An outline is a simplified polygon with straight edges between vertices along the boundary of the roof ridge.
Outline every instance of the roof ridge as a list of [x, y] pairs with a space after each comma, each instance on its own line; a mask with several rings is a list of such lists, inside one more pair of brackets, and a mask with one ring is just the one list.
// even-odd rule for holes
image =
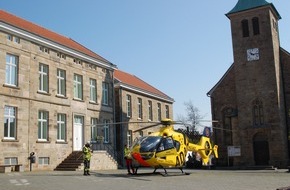
[[71, 38], [53, 31], [42, 26], [29, 21], [1, 9], [0, 12], [0, 21], [12, 26], [28, 32], [35, 35], [61, 45], [62, 46], [66, 47], [81, 53], [88, 56], [92, 57], [96, 59], [104, 62], [108, 64], [113, 64], [101, 56], [84, 46], [77, 42]]
[[[146, 85], [153, 90], [147, 89], [145, 88], [139, 85], [139, 87], [137, 84], [129, 83], [125, 80], [119, 79], [121, 78], [116, 77], [120, 82], [129, 86], [134, 87], [138, 89], [140, 89], [155, 95], [166, 97], [168, 99], [172, 99], [173, 101], [173, 98], [172, 98], [157, 88], [153, 86], [147, 82], [135, 75], [121, 70], [115, 70], [115, 73], [120, 72], [120, 74], [124, 74], [128, 76], [133, 77], [140, 82], [141, 82]], [[129, 81], [132, 82], [134, 81]], [[155, 91], [157, 92], [154, 92]]]

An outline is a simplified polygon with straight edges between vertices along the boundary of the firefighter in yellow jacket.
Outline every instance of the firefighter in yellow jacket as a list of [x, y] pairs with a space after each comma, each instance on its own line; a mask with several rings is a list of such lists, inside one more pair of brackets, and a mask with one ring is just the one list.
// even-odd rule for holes
[[84, 167], [84, 175], [90, 175], [90, 165], [91, 155], [92, 151], [90, 147], [90, 143], [88, 142], [84, 145], [83, 149], [82, 153], [83, 151]]

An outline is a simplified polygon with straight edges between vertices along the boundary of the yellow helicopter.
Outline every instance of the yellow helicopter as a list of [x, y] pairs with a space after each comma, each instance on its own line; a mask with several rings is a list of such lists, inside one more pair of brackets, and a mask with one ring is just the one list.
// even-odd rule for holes
[[[161, 127], [159, 131], [152, 133], [148, 136], [140, 137], [132, 144], [131, 149], [131, 154], [133, 161], [133, 166], [135, 169], [135, 175], [139, 167], [151, 167], [155, 169], [153, 173], [155, 173], [158, 168], [164, 169], [166, 175], [167, 173], [166, 168], [179, 168], [184, 174], [183, 170], [186, 160], [187, 151], [191, 151], [195, 153], [199, 153], [202, 159], [203, 165], [207, 165], [209, 162], [211, 154], [216, 158], [218, 158], [218, 145], [212, 145], [208, 136], [202, 136], [197, 144], [191, 143], [186, 135], [180, 132], [174, 130], [174, 126], [175, 122], [170, 119], [163, 119], [161, 122]], [[157, 125], [151, 125], [137, 130], [132, 132], [140, 131]]]

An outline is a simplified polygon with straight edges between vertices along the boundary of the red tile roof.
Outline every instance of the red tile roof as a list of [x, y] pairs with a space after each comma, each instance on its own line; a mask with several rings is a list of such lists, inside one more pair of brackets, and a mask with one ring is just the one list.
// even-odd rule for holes
[[126, 86], [140, 91], [140, 90], [146, 93], [148, 93], [154, 96], [158, 96], [160, 98], [166, 99], [167, 101], [174, 102], [174, 100], [170, 97], [165, 94], [154, 87], [150, 85], [134, 75], [118, 70], [115, 70], [114, 73], [114, 77], [122, 84]]
[[104, 62], [109, 63], [111, 63], [110, 62], [97, 54], [71, 39], [51, 31], [35, 24], [16, 16], [2, 10], [0, 10], [0, 21], [13, 26], [22, 30], [24, 30], [28, 32], [49, 40], [77, 51], [87, 55]]

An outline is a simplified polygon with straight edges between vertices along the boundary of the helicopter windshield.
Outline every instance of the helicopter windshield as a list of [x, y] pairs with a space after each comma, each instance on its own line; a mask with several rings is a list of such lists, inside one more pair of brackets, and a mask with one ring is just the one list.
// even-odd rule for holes
[[156, 151], [156, 148], [157, 146], [160, 142], [162, 137], [158, 136], [145, 136], [147, 137], [142, 137], [136, 141], [134, 145], [132, 146], [140, 145], [140, 153], [145, 152], [151, 152]]

